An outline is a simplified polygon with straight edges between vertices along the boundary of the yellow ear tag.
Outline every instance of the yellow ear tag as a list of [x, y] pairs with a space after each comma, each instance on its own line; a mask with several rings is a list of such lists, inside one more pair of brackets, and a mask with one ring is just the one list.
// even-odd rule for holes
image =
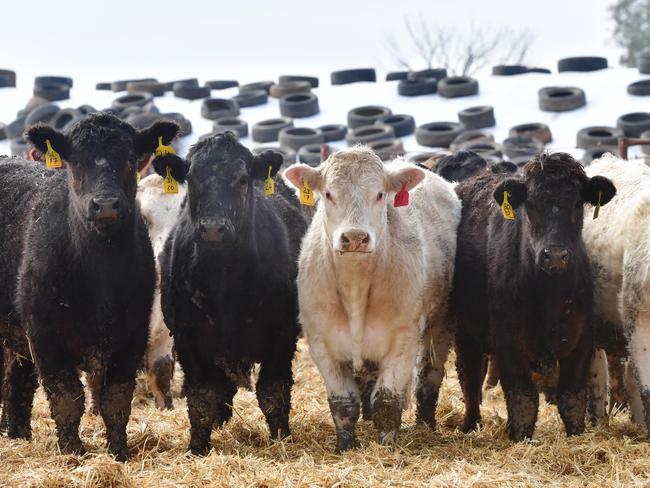
[[515, 218], [515, 214], [512, 207], [508, 201], [508, 192], [504, 190], [504, 196], [501, 208], [504, 219], [509, 220], [514, 220]]
[[141, 180], [141, 175], [139, 171], [136, 171], [135, 175], [136, 181], [136, 185], [139, 185]]
[[598, 218], [601, 205], [602, 192], [599, 192], [598, 195], [598, 200], [596, 205], [594, 209], [593, 218], [594, 220]]
[[62, 160], [59, 154], [52, 147], [49, 139], [46, 139], [46, 143], [47, 149], [45, 156], [45, 160], [47, 168], [51, 169], [62, 168]]
[[169, 154], [175, 154], [175, 150], [170, 146], [164, 145], [162, 141], [162, 136], [158, 136], [158, 146], [155, 150], [155, 156], [160, 157]]
[[306, 179], [303, 180], [303, 185], [300, 191], [300, 203], [303, 205], [314, 206], [314, 196], [312, 191]]
[[165, 194], [174, 194], [178, 193], [178, 184], [176, 180], [172, 177], [169, 165], [166, 168], [166, 176], [164, 179], [163, 186]]
[[268, 196], [274, 194], [274, 181], [272, 177], [271, 176], [272, 167], [270, 165], [268, 169], [268, 174], [267, 178], [264, 183], [264, 194]]

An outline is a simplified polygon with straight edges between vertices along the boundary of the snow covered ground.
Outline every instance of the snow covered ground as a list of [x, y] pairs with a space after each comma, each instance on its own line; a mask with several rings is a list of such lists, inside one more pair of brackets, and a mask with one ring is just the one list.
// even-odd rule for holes
[[[410, 98], [397, 95], [397, 82], [358, 83], [340, 86], [331, 86], [328, 73], [288, 73], [320, 76], [320, 87], [313, 90], [319, 98], [321, 112], [315, 116], [293, 120], [296, 126], [313, 127], [334, 123], [346, 124], [348, 110], [361, 105], [373, 104], [387, 106], [396, 114], [409, 114], [414, 116], [417, 125], [437, 121], [458, 121], [457, 114], [461, 109], [477, 105], [490, 105], [494, 107], [497, 126], [486, 131], [492, 132], [499, 143], [506, 137], [511, 126], [532, 122], [543, 122], [550, 126], [554, 138], [548, 149], [569, 151], [577, 157], [582, 156], [582, 150], [575, 149], [577, 131], [582, 128], [595, 125], [615, 126], [617, 118], [624, 113], [650, 110], [650, 97], [636, 97], [627, 94], [626, 88], [629, 83], [648, 77], [639, 74], [636, 69], [612, 68], [606, 70], [584, 73], [527, 74], [509, 77], [488, 75], [479, 77], [479, 95], [453, 99], [446, 99], [436, 94]], [[587, 104], [584, 108], [564, 113], [541, 112], [538, 107], [538, 89], [547, 86], [578, 86], [586, 91]], [[165, 97], [156, 98], [155, 102], [162, 112], [181, 112], [192, 121], [194, 132], [181, 141], [182, 153], [203, 134], [211, 131], [212, 121], [201, 118], [200, 109], [202, 100], [189, 101], [176, 98], [169, 92]], [[111, 80], [85, 78], [72, 73], [64, 73], [76, 79], [70, 100], [58, 102], [62, 108], [90, 104], [99, 109], [108, 107], [119, 94], [94, 89], [94, 82]], [[0, 121], [10, 123], [32, 94], [32, 79], [24, 79], [18, 71], [18, 88], [0, 88]], [[277, 99], [271, 98], [266, 105], [241, 109], [240, 117], [249, 124], [249, 132], [254, 123], [280, 115]], [[406, 151], [431, 150], [417, 144], [414, 135], [402, 138]], [[213, 97], [229, 98], [237, 93], [237, 88], [211, 92]], [[0, 154], [9, 154], [9, 141], [0, 141]], [[238, 80], [242, 83], [274, 78], [260, 73], [260, 78]], [[198, 73], [200, 83], [217, 77], [206, 72], [205, 77]], [[241, 141], [252, 148], [257, 145], [250, 137]], [[378, 71], [378, 79], [383, 80], [386, 73]], [[341, 140], [333, 145], [340, 147], [346, 144]], [[160, 82], [168, 79], [159, 77]]]

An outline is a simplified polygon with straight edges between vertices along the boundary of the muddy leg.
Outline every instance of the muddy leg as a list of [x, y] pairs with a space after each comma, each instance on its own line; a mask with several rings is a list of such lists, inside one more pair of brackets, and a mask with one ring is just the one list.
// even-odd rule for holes
[[103, 380], [103, 374], [96, 372], [94, 373], [86, 373], [87, 384], [90, 390], [91, 394], [91, 406], [90, 410], [93, 415], [100, 415], [101, 397], [102, 386]]
[[377, 378], [377, 365], [373, 363], [366, 363], [363, 370], [359, 373], [355, 373], [355, 380], [361, 392], [361, 407], [363, 420], [372, 420], [372, 407], [371, 396], [376, 384]]
[[147, 369], [147, 377], [153, 394], [156, 407], [160, 409], [173, 409], [173, 401], [171, 393], [171, 382], [173, 377], [174, 367], [174, 359], [170, 356], [156, 358]]
[[500, 376], [496, 359], [493, 354], [488, 354], [488, 363], [487, 378], [485, 384], [486, 388], [490, 389], [494, 388], [498, 385]]
[[628, 404], [627, 403], [625, 391], [625, 359], [619, 355], [607, 354], [607, 361], [609, 372], [609, 393], [610, 397], [609, 408], [610, 413], [615, 408], [626, 408]]
[[201, 383], [190, 380], [186, 376], [185, 385], [185, 390], [187, 398], [188, 413], [190, 422], [190, 443], [188, 448], [193, 454], [200, 455], [206, 454], [210, 448], [210, 440], [211, 430], [216, 419], [218, 410], [216, 406], [219, 401], [218, 395], [215, 387], [208, 383]]
[[31, 415], [34, 395], [37, 385], [37, 378], [33, 362], [29, 359], [25, 358], [20, 359], [16, 358], [12, 358], [8, 363], [6, 370], [6, 382], [7, 380], [4, 412], [6, 412], [7, 426], [7, 433], [10, 438], [16, 438], [31, 439]]
[[607, 355], [603, 349], [597, 349], [591, 362], [588, 383], [588, 404], [587, 408], [588, 416], [591, 425], [595, 425], [607, 415], [608, 387], [608, 381], [609, 380]]
[[81, 454], [86, 453], [79, 436], [79, 430], [80, 420], [84, 411], [84, 393], [83, 386], [78, 377], [76, 371], [73, 367], [53, 373], [43, 371], [41, 366], [42, 383], [49, 401], [51, 413], [56, 425], [59, 449], [64, 453], [72, 453]]
[[567, 357], [560, 361], [560, 372], [557, 392], [558, 402], [558, 409], [568, 435], [578, 435], [584, 432], [585, 426], [585, 418], [587, 403], [587, 384], [591, 365], [594, 353], [593, 344], [590, 337], [584, 336], [575, 350]]
[[458, 330], [456, 336], [456, 365], [459, 379], [463, 393], [465, 405], [465, 415], [461, 429], [465, 432], [469, 432], [475, 429], [481, 422], [480, 406], [482, 397], [482, 387], [485, 369], [482, 364], [485, 360], [482, 348], [476, 341], [467, 334]]

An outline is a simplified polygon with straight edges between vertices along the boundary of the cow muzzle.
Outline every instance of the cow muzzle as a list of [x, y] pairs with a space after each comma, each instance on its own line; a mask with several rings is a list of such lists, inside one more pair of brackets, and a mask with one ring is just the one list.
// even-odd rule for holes
[[104, 223], [109, 223], [117, 221], [120, 215], [121, 206], [119, 197], [115, 196], [102, 196], [100, 197], [94, 197], [90, 199], [88, 210], [88, 219], [92, 221]]
[[225, 240], [229, 231], [230, 226], [226, 219], [222, 219], [202, 218], [199, 223], [199, 234], [202, 241], [209, 244], [216, 245], [222, 244]]
[[371, 236], [368, 232], [358, 229], [350, 229], [340, 233], [335, 248], [335, 250], [341, 253], [371, 253], [374, 249], [374, 247]]
[[538, 265], [542, 270], [548, 274], [554, 275], [563, 273], [568, 267], [571, 260], [571, 256], [570, 252], [566, 247], [562, 246], [551, 245], [544, 247], [539, 254], [537, 259]]

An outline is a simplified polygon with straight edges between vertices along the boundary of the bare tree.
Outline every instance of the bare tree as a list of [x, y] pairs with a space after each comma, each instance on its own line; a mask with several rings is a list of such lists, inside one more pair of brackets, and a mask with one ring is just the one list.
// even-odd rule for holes
[[477, 27], [474, 22], [470, 23], [468, 32], [462, 32], [429, 24], [421, 13], [415, 20], [405, 17], [404, 22], [408, 47], [402, 46], [395, 35], [386, 36], [386, 46], [395, 66], [413, 71], [415, 65], [423, 65], [427, 68], [438, 67], [446, 68], [450, 74], [468, 76], [473, 74], [490, 63], [501, 64], [523, 64], [534, 39], [534, 35], [527, 29], [517, 30], [509, 28], [494, 29]]

